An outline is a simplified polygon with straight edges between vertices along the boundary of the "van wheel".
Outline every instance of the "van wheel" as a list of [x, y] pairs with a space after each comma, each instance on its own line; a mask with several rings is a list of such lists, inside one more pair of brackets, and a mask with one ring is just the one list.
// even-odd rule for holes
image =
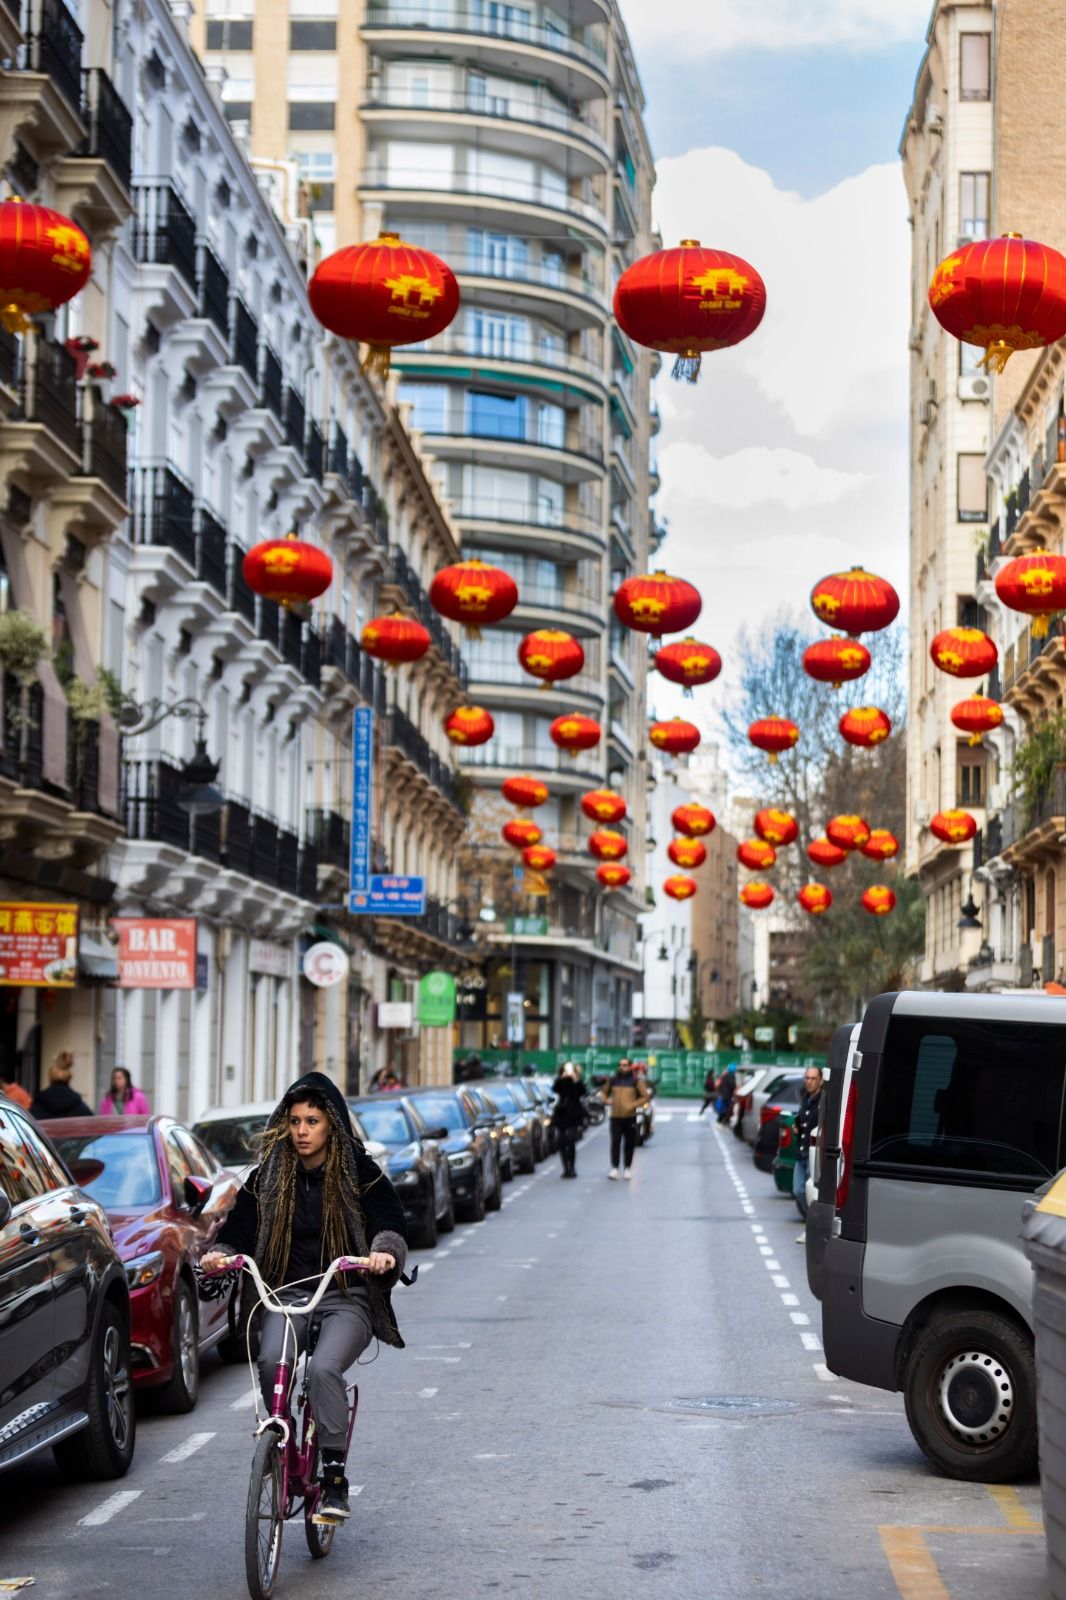
[[903, 1384], [908, 1422], [915, 1440], [936, 1469], [949, 1477], [987, 1483], [1009, 1482], [1036, 1473], [1038, 1452], [1035, 1361], [1031, 1337], [1011, 1321], [993, 1312], [976, 1309], [938, 1312], [924, 1328], [907, 1361]]

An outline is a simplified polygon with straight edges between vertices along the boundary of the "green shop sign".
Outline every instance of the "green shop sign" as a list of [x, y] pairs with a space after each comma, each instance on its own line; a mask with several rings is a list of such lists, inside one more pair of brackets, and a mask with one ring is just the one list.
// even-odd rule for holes
[[448, 1026], [454, 1022], [456, 1014], [456, 984], [453, 975], [442, 971], [434, 971], [425, 975], [420, 981], [418, 995], [418, 1021], [422, 1026], [435, 1027]]

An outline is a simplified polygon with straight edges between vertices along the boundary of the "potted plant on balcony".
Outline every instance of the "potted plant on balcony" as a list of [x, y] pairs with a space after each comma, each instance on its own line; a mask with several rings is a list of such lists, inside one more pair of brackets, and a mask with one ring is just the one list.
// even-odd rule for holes
[[65, 342], [65, 347], [75, 360], [75, 381], [80, 382], [84, 376], [90, 355], [99, 348], [99, 342], [90, 336], [82, 335], [69, 337]]
[[28, 739], [33, 723], [30, 699], [32, 685], [36, 682], [39, 664], [49, 653], [49, 634], [32, 613], [19, 609], [0, 615], [0, 674], [12, 676], [19, 686], [18, 703], [5, 710], [5, 722], [19, 734], [18, 764], [20, 775], [25, 773], [29, 752]]
[[132, 393], [125, 393], [111, 397], [108, 402], [110, 406], [121, 413], [126, 424], [129, 428], [136, 409], [141, 403], [140, 398]]
[[1030, 826], [1040, 806], [1051, 793], [1057, 768], [1066, 766], [1066, 714], [1060, 713], [1032, 726], [1026, 738], [1016, 746], [1012, 767], [1013, 791], [1022, 797], [1026, 827]]
[[75, 794], [80, 805], [82, 791], [86, 776], [88, 747], [91, 735], [90, 725], [98, 724], [104, 714], [117, 715], [122, 703], [122, 692], [113, 674], [102, 668], [98, 670], [95, 683], [89, 684], [69, 671], [67, 675], [60, 674], [71, 717], [73, 744]]

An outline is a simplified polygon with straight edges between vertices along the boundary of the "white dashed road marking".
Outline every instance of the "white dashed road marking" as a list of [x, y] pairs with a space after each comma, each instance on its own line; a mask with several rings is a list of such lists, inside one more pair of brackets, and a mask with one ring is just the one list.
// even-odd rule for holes
[[161, 1458], [160, 1464], [177, 1464], [186, 1460], [201, 1449], [206, 1444], [216, 1436], [214, 1432], [195, 1433]]
[[253, 1391], [250, 1389], [243, 1392], [237, 1399], [230, 1403], [229, 1409], [234, 1410], [238, 1410], [250, 1408], [254, 1405], [255, 1396]]
[[435, 1387], [427, 1387], [418, 1391], [418, 1397], [424, 1399], [430, 1399], [436, 1396], [439, 1390]]
[[103, 1525], [112, 1519], [115, 1515], [141, 1496], [142, 1490], [122, 1490], [113, 1494], [90, 1512], [78, 1519], [78, 1525], [88, 1527]]

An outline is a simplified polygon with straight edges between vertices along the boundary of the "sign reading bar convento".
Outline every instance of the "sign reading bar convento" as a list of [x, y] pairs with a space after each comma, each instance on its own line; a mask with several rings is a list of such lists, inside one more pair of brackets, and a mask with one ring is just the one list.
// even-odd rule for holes
[[111, 925], [118, 935], [118, 987], [129, 989], [192, 989], [196, 987], [197, 968], [196, 919], [114, 918]]
[[52, 988], [70, 988], [75, 987], [77, 968], [78, 908], [76, 904], [49, 902], [0, 902], [0, 986], [18, 986]]
[[423, 915], [426, 908], [425, 878], [371, 873], [373, 732], [373, 709], [361, 705], [353, 712], [353, 766], [351, 842], [348, 910], [350, 915]]

